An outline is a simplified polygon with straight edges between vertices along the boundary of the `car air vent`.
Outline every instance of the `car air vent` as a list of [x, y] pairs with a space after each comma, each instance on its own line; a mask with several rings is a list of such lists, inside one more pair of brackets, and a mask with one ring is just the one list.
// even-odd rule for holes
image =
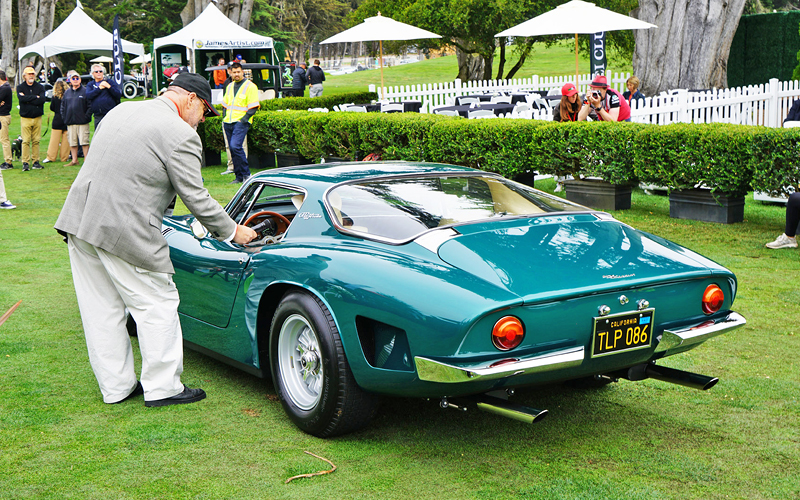
[[174, 231], [174, 229], [169, 227], [162, 229], [162, 235], [166, 237], [170, 232]]

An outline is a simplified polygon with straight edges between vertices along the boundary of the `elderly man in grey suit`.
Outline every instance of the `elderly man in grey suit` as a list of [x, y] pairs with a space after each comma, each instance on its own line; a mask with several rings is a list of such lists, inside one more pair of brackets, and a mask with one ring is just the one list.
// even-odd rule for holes
[[[124, 103], [114, 108], [103, 120], [103, 126], [95, 133], [91, 152], [71, 187], [55, 228], [67, 238], [74, 282], [91, 364], [105, 403], [117, 403], [144, 393], [145, 406], [162, 406], [195, 402], [205, 398], [204, 390], [185, 387], [180, 380], [183, 369], [182, 334], [177, 311], [180, 298], [171, 277], [174, 272], [166, 241], [161, 233], [163, 214], [177, 193], [188, 208], [215, 238], [242, 244], [255, 238], [255, 231], [233, 221], [203, 186], [201, 174], [201, 141], [195, 129], [205, 116], [218, 116], [211, 104], [211, 90], [206, 80], [197, 74], [183, 73], [178, 76], [162, 96], [152, 101]], [[137, 382], [131, 343], [126, 330], [126, 307], [136, 322], [142, 360], [141, 379]]]

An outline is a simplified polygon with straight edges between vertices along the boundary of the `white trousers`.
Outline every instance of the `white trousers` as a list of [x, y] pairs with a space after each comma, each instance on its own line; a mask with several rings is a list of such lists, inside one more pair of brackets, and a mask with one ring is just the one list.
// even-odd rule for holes
[[126, 329], [126, 307], [136, 322], [142, 360], [141, 380], [146, 401], [155, 400], [176, 396], [185, 388], [179, 379], [183, 370], [182, 332], [177, 311], [179, 301], [178, 292], [169, 274], [150, 271], [132, 265], [70, 234], [68, 244], [74, 283], [91, 365], [106, 403], [115, 403], [125, 398], [135, 389], [137, 381], [131, 342]]

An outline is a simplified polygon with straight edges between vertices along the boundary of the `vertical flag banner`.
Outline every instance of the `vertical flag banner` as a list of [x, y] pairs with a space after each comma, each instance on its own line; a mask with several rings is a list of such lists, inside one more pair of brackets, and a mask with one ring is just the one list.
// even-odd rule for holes
[[124, 77], [124, 65], [121, 38], [119, 30], [119, 17], [117, 13], [114, 18], [113, 27], [113, 45], [112, 49], [113, 65], [113, 79], [121, 90]]
[[605, 32], [600, 32], [592, 35], [591, 58], [591, 73], [594, 75], [605, 75], [606, 66]]

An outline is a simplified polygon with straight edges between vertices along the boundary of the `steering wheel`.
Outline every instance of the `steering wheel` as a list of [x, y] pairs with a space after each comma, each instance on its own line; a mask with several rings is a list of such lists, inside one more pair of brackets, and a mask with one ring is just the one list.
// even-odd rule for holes
[[251, 223], [262, 217], [274, 217], [277, 221], [277, 226], [276, 235], [284, 233], [287, 229], [291, 222], [283, 215], [279, 213], [271, 211], [259, 211], [249, 216], [246, 220], [243, 225], [251, 228]]

